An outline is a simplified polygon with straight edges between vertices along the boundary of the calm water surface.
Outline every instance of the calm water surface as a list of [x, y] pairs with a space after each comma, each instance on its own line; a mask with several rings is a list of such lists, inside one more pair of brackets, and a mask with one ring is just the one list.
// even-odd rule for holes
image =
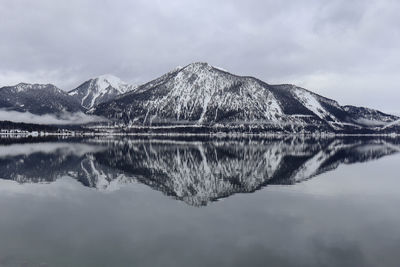
[[366, 138], [313, 140], [309, 139], [243, 140], [166, 140], [100, 139], [95, 138], [62, 140], [48, 139], [15, 140], [0, 139], [0, 266], [352, 266], [400, 266], [400, 174], [400, 141], [395, 139], [374, 139]]

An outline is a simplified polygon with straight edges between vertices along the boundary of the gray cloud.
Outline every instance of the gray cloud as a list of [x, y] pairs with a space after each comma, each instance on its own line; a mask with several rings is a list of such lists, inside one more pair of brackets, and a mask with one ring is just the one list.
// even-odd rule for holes
[[400, 82], [400, 37], [399, 18], [400, 2], [393, 0], [320, 0], [288, 1], [256, 0], [242, 1], [146, 0], [127, 1], [119, 0], [76, 0], [62, 1], [42, 0], [36, 1], [17, 0], [0, 2], [0, 33], [2, 37], [0, 44], [0, 85], [14, 84], [21, 81], [54, 83], [65, 90], [73, 88], [86, 79], [105, 73], [112, 73], [131, 83], [145, 82], [166, 72], [178, 65], [183, 65], [196, 61], [206, 61], [238, 74], [255, 76], [271, 83], [294, 83], [338, 100], [343, 104], [353, 104], [373, 107], [388, 112], [399, 112], [400, 93], [398, 89]]

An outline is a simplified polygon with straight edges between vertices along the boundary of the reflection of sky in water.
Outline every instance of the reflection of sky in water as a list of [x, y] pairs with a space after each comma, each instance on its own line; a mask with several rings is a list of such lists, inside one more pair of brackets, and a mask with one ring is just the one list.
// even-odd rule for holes
[[373, 161], [350, 165], [341, 165], [335, 170], [295, 185], [271, 185], [252, 194], [236, 194], [201, 208], [191, 206], [169, 197], [138, 182], [125, 185], [116, 191], [98, 191], [84, 186], [75, 179], [65, 177], [48, 184], [19, 184], [12, 181], [0, 180], [0, 266], [19, 266], [24, 262], [33, 267], [45, 262], [50, 266], [356, 266], [398, 266], [399, 261], [400, 237], [398, 205], [400, 201], [400, 189], [397, 168], [400, 156], [396, 154]]

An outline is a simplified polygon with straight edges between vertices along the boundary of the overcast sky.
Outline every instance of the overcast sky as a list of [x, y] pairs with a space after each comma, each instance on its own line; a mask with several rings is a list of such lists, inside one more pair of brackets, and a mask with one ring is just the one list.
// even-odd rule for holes
[[14, 0], [0, 2], [0, 86], [15, 84], [22, 81], [27, 82], [52, 83], [65, 90], [70, 90], [89, 78], [108, 73], [113, 74], [130, 83], [142, 83], [157, 77], [179, 65], [183, 66], [196, 61], [204, 61], [239, 75], [251, 75], [270, 83], [293, 83], [339, 101], [340, 103], [373, 107], [400, 115], [400, 0], [311, 0], [307, 1], [249, 0], [244, 1], [212, 0], [119, 0]]

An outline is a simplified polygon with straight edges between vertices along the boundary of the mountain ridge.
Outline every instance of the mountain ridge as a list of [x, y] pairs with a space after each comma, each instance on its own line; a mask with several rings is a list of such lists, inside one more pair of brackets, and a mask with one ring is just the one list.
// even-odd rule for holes
[[64, 112], [82, 112], [107, 118], [115, 130], [132, 129], [136, 127], [203, 127], [205, 132], [209, 129], [225, 131], [253, 132], [255, 128], [257, 133], [303, 133], [326, 132], [359, 134], [368, 133], [399, 133], [400, 126], [397, 122], [400, 117], [369, 108], [346, 105], [342, 106], [337, 101], [292, 84], [269, 84], [253, 76], [241, 76], [203, 62], [195, 62], [182, 67], [178, 67], [140, 86], [130, 85], [110, 74], [99, 76], [88, 80], [66, 93], [52, 84], [30, 84], [24, 83], [0, 88], [0, 109], [24, 112], [28, 111], [39, 115]]
[[0, 108], [2, 109], [21, 112], [29, 112], [36, 115], [53, 114], [59, 114], [65, 112], [80, 112], [84, 111], [79, 103], [77, 102], [64, 91], [52, 84], [36, 84], [20, 83], [13, 86], [0, 87]]
[[[325, 97], [303, 88], [291, 84], [272, 85], [251, 76], [239, 76], [220, 69], [203, 62], [197, 62], [169, 72], [153, 80], [138, 87], [135, 91], [129, 92], [110, 101], [97, 105], [91, 112], [123, 123], [129, 126], [135, 126], [180, 125], [185, 124], [190, 125], [223, 126], [242, 125], [263, 125], [266, 129], [298, 132], [311, 125], [321, 131], [344, 131], [368, 128], [372, 130], [370, 126], [358, 122], [353, 113], [347, 110], [336, 101]], [[397, 117], [391, 116], [380, 122], [385, 124], [394, 121]], [[363, 109], [363, 113], [371, 109]]]
[[117, 77], [109, 74], [105, 74], [88, 80], [84, 82], [77, 87], [69, 91], [68, 90], [68, 94], [73, 97], [78, 101], [79, 101], [84, 108], [89, 109], [93, 108], [95, 105], [112, 100], [119, 95], [126, 93], [137, 88], [137, 86], [127, 84]]

